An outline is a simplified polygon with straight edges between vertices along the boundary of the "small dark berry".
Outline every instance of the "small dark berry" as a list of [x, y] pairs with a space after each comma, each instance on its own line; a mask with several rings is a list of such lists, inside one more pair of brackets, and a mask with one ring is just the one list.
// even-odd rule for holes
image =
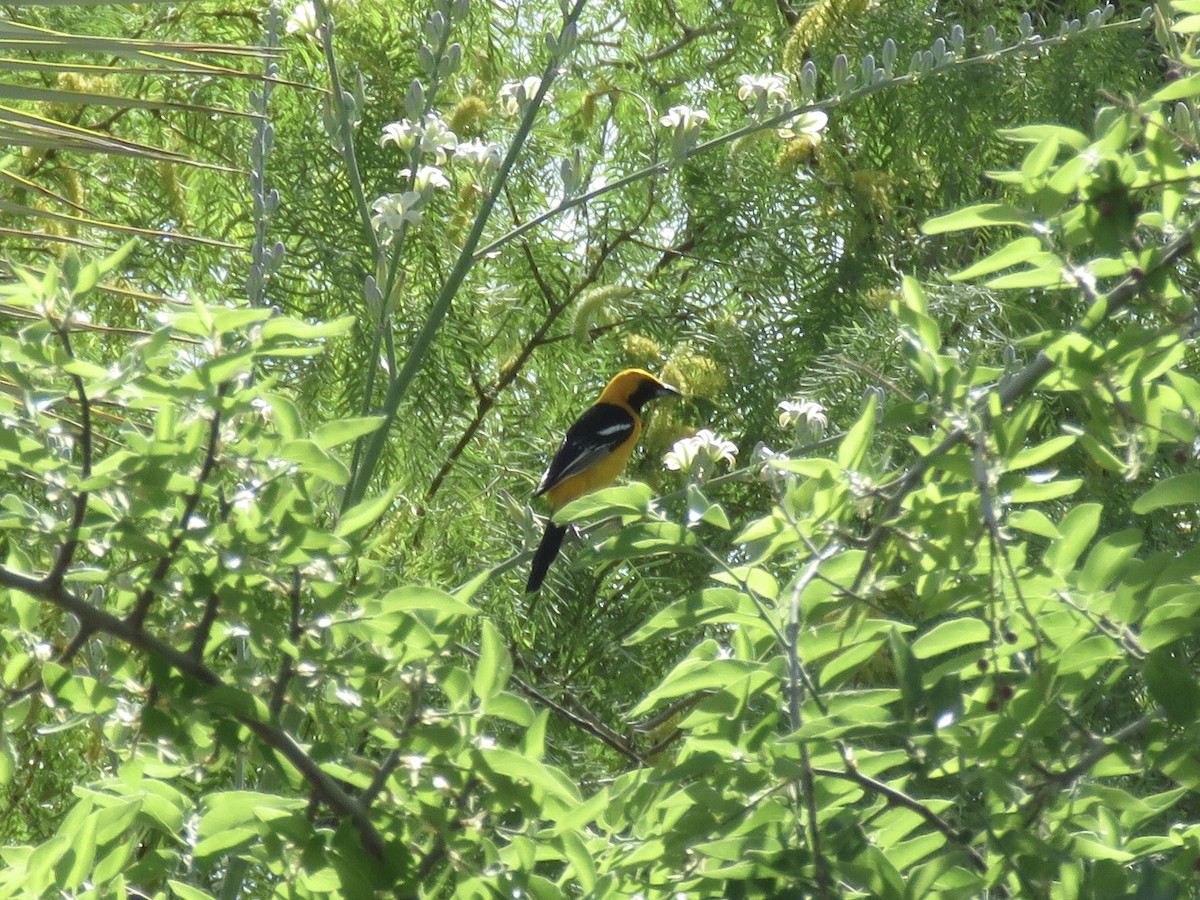
[[1135, 278], [1140, 278], [1145, 274], [1141, 267], [1135, 266], [1130, 268], [1129, 275]]
[[984, 658], [980, 658], [977, 662], [977, 667], [980, 672], [987, 672], [989, 667], [988, 659]]
[[1175, 451], [1174, 458], [1175, 462], [1180, 465], [1186, 464], [1190, 460], [1190, 455], [1184, 450], [1180, 449]]
[[1015, 644], [1018, 640], [1018, 636], [1012, 631], [1010, 630], [1005, 632], [1003, 636], [1005, 641], [1010, 644]]
[[986, 706], [987, 710], [991, 712], [997, 712], [1000, 706], [1000, 702], [996, 697], [992, 697], [987, 701]]
[[1108, 216], [1112, 214], [1114, 207], [1112, 200], [1106, 198], [1099, 200], [1096, 204], [1097, 210], [1101, 216]]
[[1173, 82], [1182, 77], [1180, 71], [1174, 69], [1170, 69], [1164, 73], [1164, 81], [1168, 83]]
[[1001, 699], [1006, 701], [1011, 699], [1014, 695], [1014, 691], [1010, 684], [1001, 684], [997, 689], [997, 693]]

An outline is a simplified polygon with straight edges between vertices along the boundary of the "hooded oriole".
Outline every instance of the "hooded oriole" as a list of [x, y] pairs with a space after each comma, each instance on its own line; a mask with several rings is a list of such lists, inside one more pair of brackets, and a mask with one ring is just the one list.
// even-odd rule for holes
[[[582, 414], [570, 428], [535, 491], [534, 496], [546, 495], [554, 512], [573, 499], [610, 484], [623, 469], [630, 457], [642, 430], [641, 409], [646, 402], [664, 396], [682, 396], [680, 392], [641, 369], [625, 369], [611, 379], [595, 404]], [[551, 563], [557, 555], [567, 528], [550, 520], [535, 555], [526, 590], [533, 593], [540, 587]]]

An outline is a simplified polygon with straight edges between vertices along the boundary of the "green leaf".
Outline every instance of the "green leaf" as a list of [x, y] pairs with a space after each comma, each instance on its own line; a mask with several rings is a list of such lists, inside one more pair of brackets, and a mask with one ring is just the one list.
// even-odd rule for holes
[[70, 834], [70, 847], [56, 867], [59, 885], [65, 888], [80, 885], [90, 875], [95, 858], [96, 848], [97, 815], [93, 813], [85, 818], [77, 829]]
[[985, 622], [973, 617], [962, 617], [941, 622], [930, 630], [916, 638], [912, 644], [912, 655], [918, 659], [926, 659], [970, 645], [985, 643], [991, 640], [991, 630]]
[[630, 713], [631, 718], [643, 715], [652, 710], [659, 701], [688, 694], [710, 690], [718, 691], [761, 668], [760, 664], [745, 660], [726, 658], [714, 658], [719, 651], [714, 641], [708, 640], [697, 646], [688, 657], [678, 664]]
[[1149, 654], [1144, 662], [1143, 671], [1150, 694], [1163, 710], [1169, 721], [1179, 725], [1186, 725], [1194, 723], [1200, 710], [1200, 687], [1197, 683], [1195, 670], [1182, 659], [1176, 656], [1169, 647], [1160, 647]]
[[859, 420], [850, 428], [840, 444], [837, 456], [838, 465], [845, 469], [856, 469], [863, 464], [874, 431], [878, 396], [871, 392]]
[[1134, 513], [1143, 515], [1161, 508], [1200, 503], [1200, 473], [1187, 473], [1167, 478], [1159, 482], [1135, 500], [1131, 507]]
[[1067, 434], [1052, 438], [1039, 445], [1023, 449], [1005, 463], [1003, 471], [1013, 471], [1040, 464], [1055, 457], [1074, 444], [1077, 440], [1076, 436]]
[[298, 466], [302, 472], [316, 476], [333, 485], [338, 486], [345, 485], [349, 478], [349, 470], [343, 462], [325, 451], [314, 440], [301, 439], [285, 442], [280, 451], [281, 458]]
[[1036, 509], [1023, 509], [1013, 513], [1006, 519], [1006, 524], [1010, 527], [1053, 540], [1057, 539], [1062, 536], [1058, 529], [1045, 513]]
[[648, 511], [654, 494], [648, 485], [640, 482], [634, 482], [626, 485], [614, 486], [587, 494], [568, 503], [554, 515], [554, 521], [564, 523], [575, 522], [612, 516], [641, 515]]
[[327, 450], [354, 440], [362, 436], [373, 433], [386, 419], [382, 416], [369, 416], [340, 419], [323, 424], [313, 432], [312, 439], [322, 449]]
[[1060, 125], [1039, 124], [998, 130], [998, 135], [1004, 139], [1019, 143], [1038, 144], [1050, 139], [1066, 145], [1077, 151], [1083, 150], [1090, 142], [1088, 136], [1079, 130]]
[[433, 611], [442, 616], [473, 616], [479, 614], [477, 609], [438, 589], [421, 585], [408, 585], [389, 591], [379, 602], [379, 608], [385, 614], [400, 612], [425, 611]]
[[728, 516], [723, 507], [707, 498], [697, 485], [689, 484], [687, 490], [688, 512], [688, 523], [704, 522], [727, 531], [731, 526]]
[[1142, 543], [1142, 531], [1136, 528], [1128, 528], [1105, 537], [1093, 547], [1079, 576], [1080, 587], [1088, 591], [1100, 591], [1108, 588], [1117, 577], [1128, 560], [1132, 558]]
[[171, 888], [175, 896], [182, 900], [214, 900], [213, 896], [205, 891], [175, 879], [169, 879], [168, 884]]
[[[1195, 73], [1167, 84], [1152, 95], [1150, 102], [1157, 103], [1186, 99], [1200, 95], [1200, 73]], [[1191, 16], [1182, 21], [1195, 20], [1200, 23], [1200, 16]], [[1200, 24], [1196, 27], [1187, 27], [1188, 32], [1200, 30]], [[1180, 30], [1177, 24], [1172, 30]]]
[[1001, 290], [1025, 290], [1034, 288], [1057, 287], [1066, 287], [1067, 284], [1063, 277], [1061, 260], [1054, 256], [1048, 254], [1031, 268], [991, 279], [984, 283], [986, 287]]
[[1055, 573], [1064, 577], [1074, 566], [1075, 562], [1094, 536], [1099, 526], [1102, 505], [1097, 503], [1084, 503], [1073, 508], [1060, 522], [1058, 528], [1061, 535], [1047, 550], [1044, 557], [1044, 563]]
[[398, 488], [394, 486], [378, 497], [365, 500], [354, 506], [341, 516], [335, 530], [337, 536], [348, 540], [374, 526], [393, 504]]
[[767, 464], [771, 469], [798, 474], [811, 478], [819, 478], [826, 475], [837, 475], [840, 471], [836, 463], [832, 460], [825, 458], [807, 458], [801, 459], [770, 460]]
[[1020, 264], [1027, 264], [1032, 256], [1042, 251], [1043, 245], [1039, 238], [1030, 235], [1018, 238], [963, 270], [951, 276], [951, 281], [966, 281], [990, 274]]
[[896, 671], [897, 680], [906, 716], [912, 717], [921, 705], [923, 697], [922, 675], [920, 665], [912, 651], [910, 643], [901, 628], [894, 626], [888, 632], [889, 649]]
[[1008, 204], [998, 203], [985, 203], [967, 207], [926, 221], [921, 227], [922, 232], [928, 235], [942, 234], [976, 228], [1002, 225], [1015, 226], [1029, 226], [1032, 221], [1028, 214]]
[[262, 326], [262, 337], [265, 342], [270, 341], [291, 340], [305, 342], [327, 337], [332, 337], [348, 332], [354, 325], [357, 320], [353, 315], [346, 315], [325, 323], [310, 324], [292, 318], [280, 317], [270, 319]]
[[486, 618], [482, 620], [480, 652], [473, 679], [473, 689], [477, 697], [486, 704], [503, 689], [512, 670], [512, 662], [504, 642], [491, 620]]
[[548, 799], [553, 797], [571, 809], [581, 798], [575, 786], [558, 770], [514, 751], [498, 747], [484, 747], [477, 751], [480, 769], [484, 773], [493, 772], [543, 791]]
[[266, 398], [271, 408], [272, 418], [279, 433], [282, 437], [288, 440], [299, 438], [303, 433], [302, 419], [298, 408], [292, 400], [281, 394], [270, 394]]
[[1056, 499], [1071, 495], [1083, 485], [1083, 479], [1056, 479], [1048, 477], [1043, 479], [1030, 477], [1009, 493], [1009, 502], [1014, 504], [1035, 503]]

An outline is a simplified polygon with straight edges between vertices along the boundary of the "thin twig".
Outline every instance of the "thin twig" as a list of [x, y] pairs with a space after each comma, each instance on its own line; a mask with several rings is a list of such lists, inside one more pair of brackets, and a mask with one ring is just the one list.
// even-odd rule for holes
[[170, 567], [190, 528], [190, 522], [201, 499], [206, 483], [216, 465], [222, 416], [222, 402], [229, 388], [229, 382], [219, 385], [209, 428], [208, 443], [205, 457], [193, 491], [187, 496], [176, 532], [145, 585], [127, 619], [133, 628], [139, 628], [143, 624], [156, 595], [157, 589]]
[[969, 857], [973, 866], [980, 871], [986, 871], [986, 862], [978, 851], [966, 843], [961, 833], [927, 806], [902, 791], [891, 786], [860, 771], [850, 759], [846, 759], [846, 770], [815, 768], [814, 772], [820, 776], [851, 781], [866, 789], [883, 797], [889, 806], [901, 807], [915, 812], [934, 828], [963, 850]]
[[[72, 520], [68, 526], [67, 537], [63, 544], [53, 567], [47, 577], [53, 583], [60, 585], [69, 567], [79, 544], [80, 535], [86, 513], [89, 495], [87, 490], [80, 490], [77, 494], [73, 505]], [[92, 470], [93, 443], [91, 406], [82, 377], [72, 373], [71, 378], [76, 389], [80, 411], [80, 443], [81, 459], [80, 469], [81, 481], [90, 478]], [[65, 352], [70, 359], [75, 358], [70, 339], [68, 323], [62, 321], [57, 329]]]
[[[542, 704], [571, 724], [600, 740], [633, 762], [639, 765], [646, 765], [647, 761], [644, 757], [625, 742], [621, 737], [590, 714], [578, 714], [567, 709], [516, 675], [511, 675], [510, 679], [520, 692]], [[480, 656], [478, 652], [460, 643], [457, 645], [460, 652], [479, 662]]]

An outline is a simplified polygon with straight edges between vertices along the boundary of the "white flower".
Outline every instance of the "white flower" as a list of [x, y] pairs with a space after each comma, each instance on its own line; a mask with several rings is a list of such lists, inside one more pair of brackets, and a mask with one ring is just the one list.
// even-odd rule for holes
[[[502, 106], [509, 115], [516, 115], [527, 102], [535, 96], [541, 85], [541, 79], [537, 76], [528, 76], [522, 80], [504, 84], [499, 91], [499, 96]], [[547, 92], [543, 100], [544, 104], [553, 101], [552, 93]]]
[[285, 25], [286, 32], [290, 34], [297, 34], [303, 37], [313, 37], [317, 35], [319, 27], [315, 5], [311, 0], [303, 0], [294, 7]]
[[764, 111], [770, 107], [779, 106], [786, 102], [788, 97], [787, 84], [783, 78], [773, 74], [757, 76], [747, 74], [739, 76], [738, 81], [741, 86], [738, 91], [739, 100], [752, 102], [758, 111]]
[[438, 167], [424, 165], [418, 168], [414, 177], [411, 169], [406, 168], [401, 170], [399, 174], [402, 179], [413, 177], [413, 189], [427, 198], [435, 189], [449, 186], [450, 182]]
[[448, 127], [439, 113], [433, 112], [426, 116], [421, 123], [415, 123], [407, 119], [385, 125], [380, 140], [380, 145], [385, 146], [389, 143], [395, 143], [401, 150], [411, 150], [416, 146], [420, 155], [432, 155], [438, 165], [445, 164], [447, 153], [455, 150], [457, 146], [457, 136]]
[[439, 114], [435, 112], [425, 117], [423, 125], [423, 132], [421, 138], [421, 152], [434, 155], [436, 161], [439, 166], [445, 162], [447, 153], [452, 151], [457, 147], [458, 139], [455, 133], [451, 131]]
[[661, 125], [678, 130], [698, 130], [701, 126], [709, 121], [709, 115], [704, 110], [694, 110], [689, 107], [681, 105], [671, 108], [666, 115], [662, 116], [659, 121]]
[[828, 123], [828, 117], [822, 110], [811, 110], [795, 118], [790, 126], [779, 129], [778, 133], [780, 137], [788, 140], [800, 137], [807, 137], [817, 144], [821, 139], [820, 132], [824, 130]]
[[710, 119], [706, 111], [694, 110], [686, 106], [674, 106], [659, 121], [662, 126], [671, 129], [671, 152], [676, 157], [683, 157], [697, 142], [700, 129]]
[[372, 205], [372, 224], [378, 231], [391, 232], [399, 231], [405, 221], [418, 225], [421, 220], [420, 206], [425, 198], [418, 191], [405, 191], [381, 196]]
[[384, 126], [379, 146], [384, 147], [389, 143], [395, 143], [400, 149], [409, 150], [414, 146], [422, 133], [422, 129], [410, 121], [406, 119], [397, 122], [393, 122]]
[[687, 471], [700, 478], [704, 476], [714, 463], [723, 461], [731, 465], [735, 463], [738, 452], [737, 445], [707, 429], [703, 429], [693, 436], [677, 441], [664, 457], [664, 466], [670, 470]]
[[426, 757], [417, 754], [414, 754], [401, 757], [400, 764], [409, 770], [409, 778], [410, 786], [414, 788], [418, 785], [421, 771], [428, 761]]
[[503, 158], [502, 148], [498, 144], [491, 142], [485, 142], [478, 138], [457, 145], [454, 152], [456, 158], [464, 159], [470, 164], [481, 170], [493, 170], [498, 168]]
[[828, 424], [826, 408], [818, 402], [797, 397], [783, 401], [778, 404], [780, 427], [789, 428], [793, 426], [803, 427], [819, 434], [823, 434]]

